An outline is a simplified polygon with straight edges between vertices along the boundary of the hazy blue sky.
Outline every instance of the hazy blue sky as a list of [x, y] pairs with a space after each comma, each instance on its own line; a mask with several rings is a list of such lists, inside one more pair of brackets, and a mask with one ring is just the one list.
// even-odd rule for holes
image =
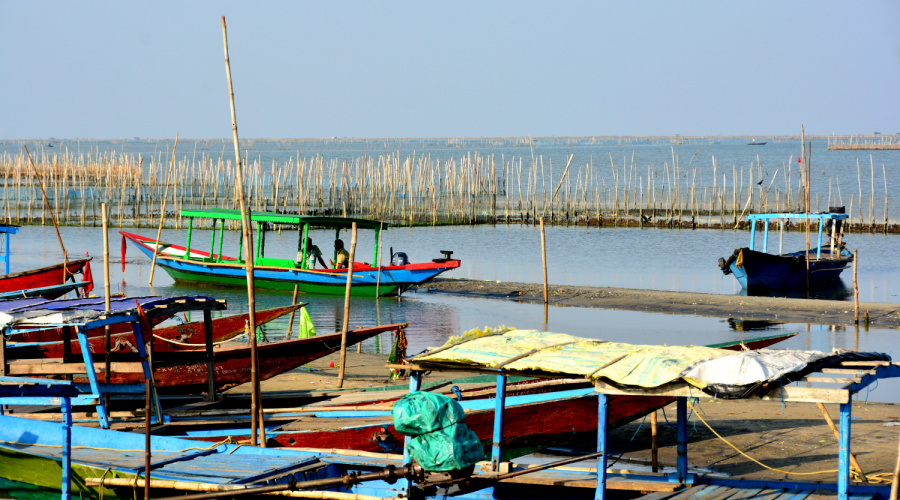
[[808, 133], [900, 133], [900, 2], [893, 0], [862, 1], [780, 1], [744, 2], [457, 1], [451, 2], [245, 2], [0, 1], [0, 139], [73, 138], [172, 138], [219, 138], [232, 136], [220, 18], [226, 16], [240, 137], [253, 138], [511, 136], [795, 134], [803, 123]]

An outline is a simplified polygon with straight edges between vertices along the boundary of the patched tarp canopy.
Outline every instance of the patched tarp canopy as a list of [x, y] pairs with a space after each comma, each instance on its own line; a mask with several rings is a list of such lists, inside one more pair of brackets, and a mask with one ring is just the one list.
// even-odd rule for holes
[[825, 353], [814, 351], [766, 350], [738, 352], [702, 346], [637, 345], [586, 339], [569, 335], [531, 330], [513, 330], [501, 334], [469, 335], [453, 340], [443, 347], [413, 357], [408, 361], [424, 367], [503, 369], [510, 372], [578, 377], [594, 380], [603, 379], [616, 385], [640, 388], [653, 388], [676, 382], [686, 382], [709, 392], [739, 398], [754, 386], [797, 374], [815, 364], [847, 359], [864, 360], [890, 360], [889, 356], [878, 353]]

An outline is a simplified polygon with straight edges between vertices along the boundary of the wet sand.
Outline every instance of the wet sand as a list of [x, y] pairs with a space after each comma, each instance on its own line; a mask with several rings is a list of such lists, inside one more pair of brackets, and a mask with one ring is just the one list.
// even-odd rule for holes
[[[554, 306], [569, 306], [603, 308], [650, 312], [806, 323], [852, 325], [854, 321], [854, 301], [837, 301], [725, 295], [701, 293], [618, 288], [549, 285], [548, 302]], [[465, 279], [437, 279], [419, 287], [426, 290], [475, 297], [543, 303], [543, 288], [542, 284], [486, 281]], [[859, 305], [861, 327], [864, 322], [865, 311], [869, 313], [870, 325], [882, 327], [900, 328], [900, 304], [866, 302]]]

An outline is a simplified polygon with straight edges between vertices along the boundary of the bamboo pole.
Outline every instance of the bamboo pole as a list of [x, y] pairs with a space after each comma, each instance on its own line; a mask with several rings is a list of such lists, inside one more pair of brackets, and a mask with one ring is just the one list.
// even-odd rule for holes
[[857, 280], [857, 271], [858, 259], [857, 250], [854, 250], [853, 267], [853, 278], [854, 300], [854, 323], [857, 324], [859, 323], [859, 292]]
[[225, 17], [222, 15], [222, 21], [224, 53], [227, 79], [229, 92], [234, 146], [236, 162], [235, 167], [235, 178], [240, 206], [242, 231], [245, 251], [248, 298], [248, 319], [250, 331], [251, 357], [251, 382], [252, 386], [251, 417], [251, 445], [257, 445], [257, 427], [264, 435], [264, 425], [258, 421], [258, 416], [262, 414], [262, 406], [260, 401], [258, 359], [256, 336], [254, 264], [252, 232], [250, 228], [250, 220], [244, 197], [244, 182], [242, 176], [242, 166], [240, 154], [233, 86], [230, 68]]
[[[836, 427], [831, 417], [824, 406], [821, 402], [817, 402], [816, 404], [825, 419], [835, 438], [840, 442], [840, 432]], [[868, 480], [863, 470], [857, 460], [856, 454], [851, 452], [850, 454], [850, 463], [852, 467], [859, 475], [862, 483], [868, 483]]]
[[651, 415], [651, 472], [658, 472], [658, 411], [654, 411]]
[[157, 235], [156, 242], [154, 246], [154, 252], [151, 265], [149, 281], [148, 285], [152, 286], [155, 269], [155, 266], [159, 250], [161, 233], [165, 216], [166, 201], [168, 194], [170, 176], [175, 166], [175, 153], [179, 137], [179, 133], [176, 133], [176, 139], [173, 147], [171, 160], [171, 167], [167, 171], [165, 193], [162, 201], [160, 219]]
[[900, 447], [898, 447], [898, 455], [896, 464], [893, 472], [891, 486], [890, 496], [890, 500], [898, 500], [898, 490], [900, 490]]
[[345, 372], [346, 350], [346, 346], [349, 323], [350, 303], [352, 280], [352, 274], [354, 262], [357, 233], [357, 225], [353, 221], [351, 231], [351, 244], [348, 263], [344, 307], [344, 315], [342, 327], [342, 332], [339, 373], [338, 384], [338, 388], [342, 388]]
[[[104, 277], [104, 301], [105, 311], [109, 314], [111, 307], [110, 278], [109, 257], [108, 224], [106, 208], [105, 202], [102, 206], [103, 210], [102, 219], [103, 241]], [[108, 325], [104, 327], [105, 347], [105, 360], [104, 383], [110, 383], [111, 362], [110, 358], [111, 346], [110, 327]], [[105, 392], [106, 400], [107, 408], [109, 403], [108, 395]]]

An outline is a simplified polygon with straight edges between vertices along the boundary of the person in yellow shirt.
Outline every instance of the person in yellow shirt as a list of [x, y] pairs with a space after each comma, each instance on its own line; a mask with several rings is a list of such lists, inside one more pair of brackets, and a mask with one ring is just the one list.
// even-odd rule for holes
[[334, 263], [334, 268], [347, 268], [349, 261], [349, 253], [344, 247], [344, 242], [340, 239], [336, 239], [334, 245], [336, 252], [336, 260]]

